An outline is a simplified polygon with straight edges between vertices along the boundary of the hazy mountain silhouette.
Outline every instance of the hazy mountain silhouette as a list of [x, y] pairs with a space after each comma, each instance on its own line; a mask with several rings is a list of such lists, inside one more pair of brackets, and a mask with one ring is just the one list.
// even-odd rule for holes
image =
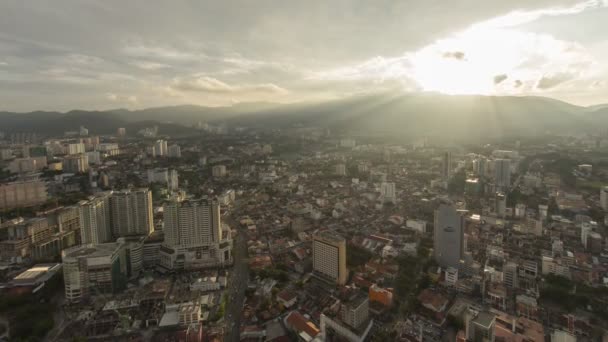
[[151, 108], [131, 111], [123, 109], [103, 111], [90, 111], [76, 110], [65, 113], [49, 112], [14, 113], [0, 112], [0, 125], [3, 131], [30, 131], [49, 134], [56, 134], [69, 130], [76, 130], [81, 124], [96, 134], [114, 133], [117, 127], [139, 127], [143, 124], [166, 123], [175, 130], [181, 125], [189, 126], [199, 122], [222, 123], [270, 128], [282, 128], [297, 125], [350, 129], [363, 132], [388, 132], [412, 135], [432, 135], [477, 137], [511, 135], [529, 135], [547, 132], [562, 133], [574, 133], [596, 128], [598, 124], [608, 124], [608, 108], [600, 105], [596, 108], [575, 106], [565, 102], [543, 97], [492, 96], [451, 96], [431, 93], [411, 94], [382, 93], [350, 97], [326, 102], [285, 104], [265, 103], [245, 103], [224, 107], [209, 107], [189, 105]]

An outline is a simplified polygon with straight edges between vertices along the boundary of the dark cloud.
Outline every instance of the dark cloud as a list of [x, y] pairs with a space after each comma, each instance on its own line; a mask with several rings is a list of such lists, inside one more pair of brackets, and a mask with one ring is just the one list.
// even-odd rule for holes
[[538, 81], [537, 86], [538, 89], [549, 89], [554, 87], [558, 85], [573, 79], [573, 75], [572, 75], [568, 73], [560, 73], [552, 75], [544, 76]]
[[505, 74], [502, 74], [494, 76], [494, 83], [495, 85], [499, 84], [508, 78], [509, 77]]
[[520, 80], [515, 80], [514, 85], [515, 88], [518, 88], [522, 86], [523, 84], [524, 83]]
[[446, 52], [442, 54], [443, 58], [448, 58], [446, 59], [452, 58], [458, 60], [464, 60], [465, 58], [465, 53], [460, 51], [455, 51], [451, 52]]

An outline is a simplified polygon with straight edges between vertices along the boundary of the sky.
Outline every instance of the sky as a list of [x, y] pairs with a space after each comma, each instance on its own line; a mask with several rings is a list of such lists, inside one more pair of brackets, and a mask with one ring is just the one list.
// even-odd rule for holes
[[306, 1], [232, 0], [129, 0], [61, 0], [45, 1], [2, 0], [0, 4], [0, 110], [16, 111], [127, 108], [131, 109], [182, 104], [221, 106], [242, 102], [278, 102], [321, 101], [372, 92], [438, 92], [448, 94], [521, 95], [547, 96], [583, 106], [608, 103], [608, 0], [452, 0], [448, 1], [430, 0], [310, 0]]

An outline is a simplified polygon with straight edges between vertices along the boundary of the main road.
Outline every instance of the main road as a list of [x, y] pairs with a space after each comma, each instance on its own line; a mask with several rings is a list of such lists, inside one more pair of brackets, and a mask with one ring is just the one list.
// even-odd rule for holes
[[233, 252], [234, 265], [227, 284], [227, 292], [228, 298], [225, 310], [225, 320], [226, 328], [225, 341], [230, 342], [236, 342], [240, 341], [240, 335], [241, 315], [245, 298], [245, 291], [247, 287], [249, 276], [247, 257], [247, 245], [246, 230], [240, 228], [234, 241]]

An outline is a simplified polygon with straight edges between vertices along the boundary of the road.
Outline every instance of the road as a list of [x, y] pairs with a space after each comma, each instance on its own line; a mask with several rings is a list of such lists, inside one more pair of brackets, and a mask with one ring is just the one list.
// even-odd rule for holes
[[228, 290], [227, 293], [229, 297], [226, 305], [225, 314], [226, 332], [225, 341], [240, 341], [240, 335], [241, 315], [245, 298], [245, 292], [249, 278], [249, 274], [247, 260], [247, 240], [244, 229], [239, 231], [234, 242], [233, 256], [234, 260], [234, 266], [227, 285]]

